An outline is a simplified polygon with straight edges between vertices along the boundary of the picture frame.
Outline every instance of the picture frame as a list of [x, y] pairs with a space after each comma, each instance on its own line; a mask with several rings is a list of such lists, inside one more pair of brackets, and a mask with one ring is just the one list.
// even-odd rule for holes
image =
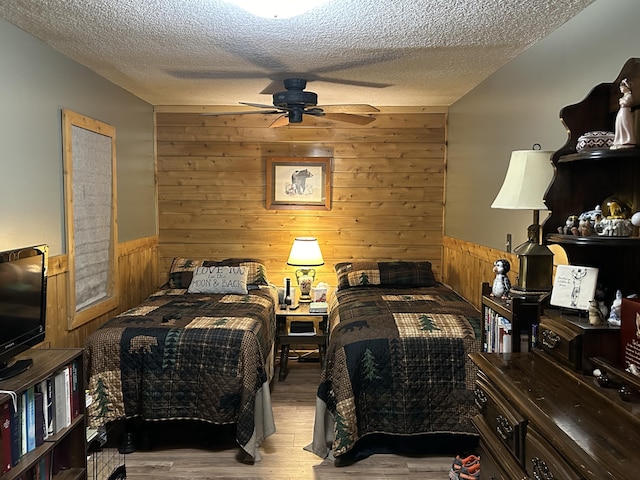
[[550, 303], [551, 305], [574, 310], [587, 311], [589, 307], [589, 302], [594, 299], [599, 269], [594, 267], [567, 265], [558, 265], [556, 268], [556, 273], [551, 294]]
[[266, 209], [271, 210], [331, 210], [331, 190], [332, 158], [328, 157], [269, 157], [266, 161]]

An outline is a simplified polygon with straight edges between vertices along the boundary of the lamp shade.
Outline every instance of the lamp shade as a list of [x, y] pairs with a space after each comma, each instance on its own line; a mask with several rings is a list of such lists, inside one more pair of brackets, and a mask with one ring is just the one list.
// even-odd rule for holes
[[287, 264], [292, 266], [309, 267], [324, 265], [324, 261], [317, 239], [312, 237], [299, 237], [294, 240], [288, 259]]
[[550, 159], [553, 152], [538, 150], [521, 150], [512, 152], [507, 172], [501, 188], [490, 208], [513, 209], [547, 210], [547, 207], [544, 202], [544, 196], [554, 176], [554, 169]]

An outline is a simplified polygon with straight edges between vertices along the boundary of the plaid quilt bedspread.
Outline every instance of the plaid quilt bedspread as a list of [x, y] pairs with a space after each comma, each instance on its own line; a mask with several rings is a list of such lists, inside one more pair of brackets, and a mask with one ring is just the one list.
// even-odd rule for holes
[[477, 413], [473, 398], [476, 369], [467, 354], [481, 349], [480, 312], [449, 288], [440, 285], [413, 289], [374, 287], [356, 287], [338, 291], [330, 309], [330, 340], [317, 396], [313, 443], [307, 448], [323, 458], [332, 453], [336, 458], [350, 451], [359, 439], [375, 432], [397, 435], [438, 434], [477, 434], [470, 420]]
[[140, 305], [114, 317], [88, 338], [85, 350], [87, 387], [93, 401], [87, 409], [89, 426], [97, 427], [113, 420], [136, 417], [151, 421], [181, 419], [194, 419], [216, 424], [237, 424], [236, 437], [238, 444], [254, 459], [259, 459], [257, 448], [264, 439], [275, 431], [268, 383], [272, 374], [272, 353], [275, 331], [275, 306], [278, 297], [270, 287], [262, 287], [245, 294], [186, 294], [184, 290], [165, 290], [157, 292]]

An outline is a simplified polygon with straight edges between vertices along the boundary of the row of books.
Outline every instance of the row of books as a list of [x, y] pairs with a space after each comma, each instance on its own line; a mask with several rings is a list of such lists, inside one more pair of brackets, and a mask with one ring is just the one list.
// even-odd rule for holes
[[510, 321], [492, 309], [485, 306], [484, 311], [484, 351], [488, 353], [510, 353], [512, 350], [512, 326]]
[[[22, 392], [16, 392], [15, 401], [13, 399], [3, 403], [0, 407], [0, 459], [2, 463], [0, 471], [4, 473], [16, 466], [24, 455], [34, 450], [46, 440], [69, 426], [80, 413], [80, 385], [78, 377], [78, 364], [74, 361], [48, 378]], [[40, 472], [39, 463], [34, 470], [38, 470], [39, 478], [50, 479], [47, 472], [51, 469], [43, 466], [44, 472]]]
[[16, 480], [51, 480], [53, 475], [51, 469], [51, 454], [41, 457], [35, 465], [31, 469], [19, 476]]

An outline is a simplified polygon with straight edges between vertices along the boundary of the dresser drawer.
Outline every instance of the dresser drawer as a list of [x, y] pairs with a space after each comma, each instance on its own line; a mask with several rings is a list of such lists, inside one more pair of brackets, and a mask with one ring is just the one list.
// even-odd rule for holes
[[565, 324], [549, 317], [542, 316], [538, 328], [538, 346], [557, 360], [575, 370], [580, 371], [582, 367], [581, 357], [582, 337], [575, 331], [571, 329]]
[[594, 369], [588, 357], [602, 357], [613, 362], [617, 362], [619, 358], [619, 348], [620, 342], [619, 335], [620, 327], [609, 327], [608, 325], [596, 326], [589, 325], [588, 320], [574, 315], [562, 315], [555, 311], [549, 310], [541, 317], [538, 329], [538, 344], [542, 349], [560, 362], [578, 372], [589, 374]]
[[548, 479], [579, 480], [584, 478], [574, 471], [558, 452], [554, 450], [552, 446], [545, 442], [541, 435], [533, 428], [529, 426], [525, 439], [525, 468], [529, 477], [536, 479]]
[[479, 371], [476, 382], [476, 388], [474, 392], [476, 404], [483, 418], [489, 429], [503, 444], [520, 463], [523, 464], [524, 458], [524, 439], [527, 421], [516, 411], [504, 397], [487, 378], [482, 372]]
[[513, 456], [511, 452], [507, 450], [501, 442], [496, 441], [495, 434], [489, 427], [482, 416], [480, 415], [473, 419], [473, 422], [480, 435], [480, 440], [479, 444], [481, 461], [481, 478], [484, 480], [526, 480], [527, 476], [524, 470], [520, 464]]

